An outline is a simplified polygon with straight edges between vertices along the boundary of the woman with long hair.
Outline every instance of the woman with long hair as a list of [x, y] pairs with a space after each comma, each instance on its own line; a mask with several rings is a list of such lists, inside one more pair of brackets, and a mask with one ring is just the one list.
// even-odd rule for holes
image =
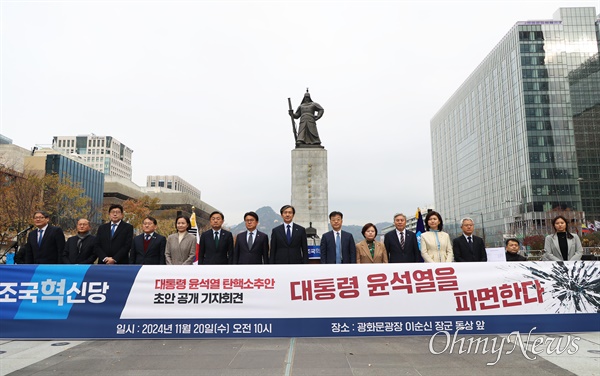
[[550, 261], [573, 261], [580, 260], [582, 256], [583, 250], [581, 242], [577, 234], [573, 234], [568, 231], [568, 222], [566, 218], [560, 215], [551, 220], [555, 233], [546, 236], [545, 240], [543, 260]]

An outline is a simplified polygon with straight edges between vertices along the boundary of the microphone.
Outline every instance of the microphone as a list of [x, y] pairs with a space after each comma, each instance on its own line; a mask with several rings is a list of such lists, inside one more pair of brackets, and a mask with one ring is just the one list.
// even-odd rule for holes
[[30, 230], [34, 227], [33, 225], [29, 225], [28, 227], [20, 232], [16, 235], [17, 237]]

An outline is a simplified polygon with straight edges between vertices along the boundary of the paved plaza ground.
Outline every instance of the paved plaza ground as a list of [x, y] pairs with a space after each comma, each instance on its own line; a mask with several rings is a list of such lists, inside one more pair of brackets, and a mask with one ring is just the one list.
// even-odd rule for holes
[[[111, 340], [75, 341], [0, 341], [0, 374], [13, 376], [86, 375], [160, 376], [181, 375], [246, 375], [251, 376], [284, 375], [306, 376], [323, 375], [484, 375], [488, 376], [499, 375], [600, 375], [600, 332], [571, 334], [564, 333], [530, 337], [529, 350], [534, 339], [538, 337], [549, 343], [561, 340], [560, 348], [564, 350], [568, 342], [576, 339], [577, 347], [575, 354], [534, 354], [530, 351], [523, 353], [519, 347], [505, 341], [502, 347], [498, 347], [505, 336], [482, 336], [476, 338], [488, 340], [488, 350], [492, 349], [492, 340], [496, 339], [496, 351], [483, 354], [481, 346], [476, 352], [474, 347], [467, 353], [459, 354], [459, 342], [451, 350], [446, 338], [438, 336], [433, 341], [427, 336], [323, 338], [223, 339], [197, 340]], [[438, 354], [433, 355], [429, 346]]]

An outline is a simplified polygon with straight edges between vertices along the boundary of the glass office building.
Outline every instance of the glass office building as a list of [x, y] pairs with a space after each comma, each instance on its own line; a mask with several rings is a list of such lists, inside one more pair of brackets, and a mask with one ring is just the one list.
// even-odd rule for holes
[[452, 235], [459, 233], [460, 218], [472, 217], [481, 231], [484, 227], [487, 245], [500, 245], [506, 236], [524, 237], [551, 233], [550, 219], [561, 213], [572, 221], [571, 231], [580, 232], [585, 214], [589, 220], [600, 220], [599, 205], [600, 190], [598, 180], [600, 165], [600, 77], [598, 62], [600, 40], [599, 23], [594, 8], [560, 8], [551, 20], [517, 22], [476, 69], [431, 120], [431, 129], [435, 206], [444, 217], [445, 227]]
[[90, 222], [97, 224], [101, 223], [101, 209], [103, 204], [104, 184], [104, 174], [82, 163], [80, 163], [61, 154], [47, 154], [45, 164], [45, 173], [50, 174], [54, 173], [58, 174], [61, 179], [67, 177], [74, 183], [79, 183], [84, 192], [84, 194], [90, 198], [93, 208], [98, 208], [95, 218], [89, 218]]

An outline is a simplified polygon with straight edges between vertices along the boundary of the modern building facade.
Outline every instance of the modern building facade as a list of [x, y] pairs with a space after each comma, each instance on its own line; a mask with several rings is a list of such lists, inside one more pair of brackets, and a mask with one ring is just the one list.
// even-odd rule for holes
[[[500, 245], [504, 236], [522, 237], [551, 233], [550, 219], [561, 213], [572, 221], [571, 231], [580, 231], [586, 211], [589, 219], [597, 218], [598, 183], [586, 185], [586, 179], [597, 182], [600, 167], [599, 152], [598, 100], [600, 96], [599, 76], [593, 65], [600, 49], [598, 21], [594, 8], [560, 8], [551, 20], [517, 22], [431, 120], [431, 128], [435, 205], [444, 217], [445, 226], [451, 233], [463, 216], [481, 220], [476, 226], [485, 228], [488, 245]], [[589, 171], [589, 175], [582, 176], [582, 171]]]
[[54, 136], [52, 147], [57, 150], [70, 154], [76, 154], [84, 158], [84, 160], [94, 168], [108, 176], [117, 176], [132, 180], [132, 156], [133, 150], [128, 147], [111, 136], [98, 136], [94, 134], [89, 135], [67, 136]]
[[578, 68], [568, 74], [573, 116], [573, 123], [578, 166], [582, 205], [588, 223], [593, 223], [600, 220], [600, 149], [598, 145], [600, 145], [600, 55], [596, 54], [585, 62]]
[[172, 175], [153, 175], [151, 176], [147, 176], [147, 180], [146, 187], [153, 188], [157, 187], [160, 188], [165, 188], [175, 190], [175, 191], [187, 193], [201, 200], [201, 191], [189, 183], [178, 176]]
[[57, 174], [60, 179], [68, 178], [72, 183], [78, 183], [83, 190], [85, 195], [90, 198], [92, 207], [96, 213], [94, 218], [89, 218], [91, 222], [96, 224], [101, 222], [101, 212], [103, 203], [104, 185], [104, 174], [89, 166], [82, 160], [65, 155], [58, 152], [53, 149], [43, 149], [35, 151], [33, 156], [26, 157], [24, 162], [26, 170], [32, 172], [42, 175], [49, 174]]
[[198, 196], [182, 191], [178, 191], [164, 187], [139, 187], [130, 180], [124, 178], [113, 176], [105, 176], [104, 185], [104, 205], [117, 203], [122, 204], [125, 200], [132, 199], [137, 199], [143, 196], [147, 196], [159, 199], [159, 209], [152, 212], [152, 215], [157, 215], [162, 211], [180, 211], [186, 215], [190, 215], [193, 207], [196, 214], [198, 224], [201, 228], [209, 223], [209, 214], [217, 209], [203, 201]]

